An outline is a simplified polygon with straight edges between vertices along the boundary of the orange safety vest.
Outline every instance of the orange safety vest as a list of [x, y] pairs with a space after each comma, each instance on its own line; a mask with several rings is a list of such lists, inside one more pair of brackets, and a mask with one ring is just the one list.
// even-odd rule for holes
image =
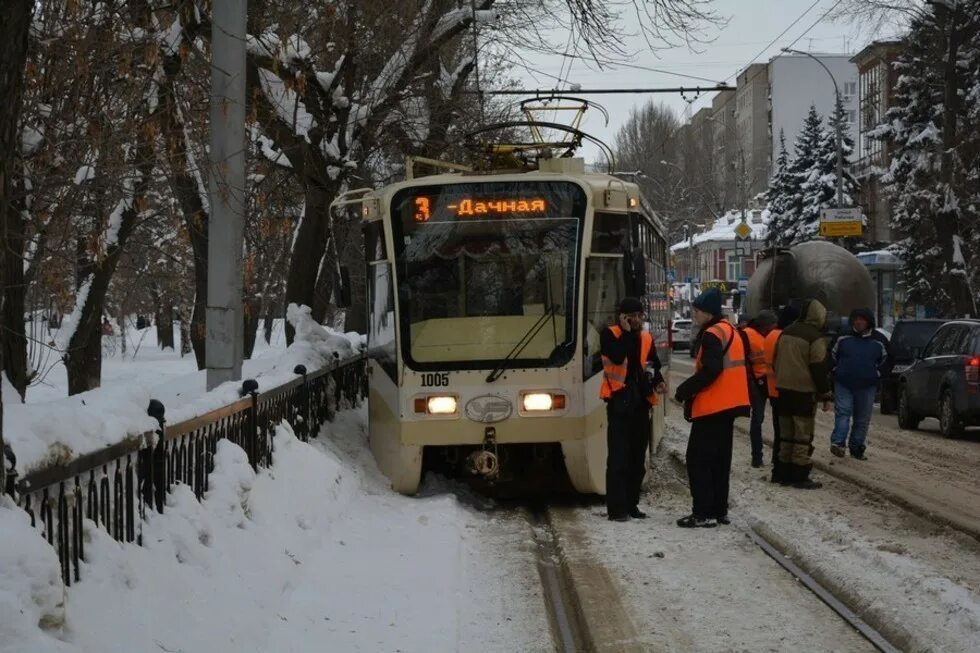
[[[625, 388], [628, 371], [628, 364], [629, 358], [624, 358], [622, 363], [617, 365], [607, 357], [603, 355], [602, 360], [604, 376], [604, 380], [600, 387], [600, 398], [606, 400], [612, 397], [613, 393]], [[649, 332], [643, 331], [640, 335], [640, 365], [644, 365], [654, 344], [654, 339]], [[617, 340], [622, 336], [623, 330], [617, 325], [608, 327]], [[656, 405], [660, 402], [656, 393], [651, 393], [646, 398], [649, 404]]]
[[[723, 368], [721, 373], [709, 387], [694, 396], [691, 414], [692, 418], [704, 417], [736, 408], [751, 406], [746, 369], [746, 354], [742, 339], [734, 327], [729, 322], [722, 320], [706, 330], [719, 339], [726, 351], [723, 357]], [[696, 371], [701, 369], [701, 350], [699, 350], [696, 360]]]
[[750, 327], [742, 330], [746, 336], [750, 347], [749, 358], [752, 367], [752, 371], [754, 378], [761, 379], [765, 377], [767, 372], [767, 367], [765, 359], [765, 337], [756, 330]]
[[776, 348], [782, 329], [774, 329], [764, 337], [764, 352], [766, 367], [766, 372], [768, 395], [771, 399], [778, 397], [778, 392], [776, 382], [775, 368], [774, 368]]

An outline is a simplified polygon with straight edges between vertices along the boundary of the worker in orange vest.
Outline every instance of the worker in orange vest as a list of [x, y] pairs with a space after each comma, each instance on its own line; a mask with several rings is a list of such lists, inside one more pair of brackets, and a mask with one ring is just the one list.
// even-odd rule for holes
[[683, 528], [716, 527], [719, 523], [728, 524], [728, 503], [734, 421], [736, 417], [750, 415], [750, 405], [747, 350], [743, 337], [722, 315], [722, 299], [719, 291], [712, 287], [693, 301], [695, 323], [700, 329], [700, 348], [695, 361], [695, 373], [677, 388], [674, 400], [685, 405], [685, 416], [692, 424], [686, 455], [687, 470], [693, 502], [692, 513], [676, 522]]
[[606, 493], [607, 515], [610, 520], [621, 522], [646, 518], [646, 514], [638, 508], [642, 482], [645, 472], [645, 456], [651, 433], [650, 408], [658, 403], [658, 393], [665, 392], [666, 385], [660, 369], [661, 365], [652, 335], [643, 329], [644, 309], [639, 299], [627, 296], [619, 303], [617, 324], [608, 327], [601, 333], [600, 342], [604, 377], [600, 387], [600, 396], [607, 404], [607, 444]]
[[775, 471], [777, 465], [780, 445], [780, 427], [777, 410], [778, 399], [779, 393], [777, 387], [775, 369], [775, 354], [778, 341], [782, 331], [799, 317], [799, 309], [792, 305], [787, 305], [780, 311], [776, 327], [766, 335], [764, 343], [764, 351], [767, 374], [767, 390], [772, 417], [773, 437], [772, 456], [771, 463], [773, 467], [773, 482], [777, 482], [777, 475]]
[[776, 327], [777, 317], [772, 311], [763, 310], [744, 327], [739, 330], [745, 334], [749, 347], [749, 354], [751, 378], [750, 390], [751, 408], [750, 433], [751, 451], [751, 465], [755, 468], [763, 468], [763, 451], [762, 428], [764, 420], [767, 397], [767, 367], [765, 359], [765, 337]]

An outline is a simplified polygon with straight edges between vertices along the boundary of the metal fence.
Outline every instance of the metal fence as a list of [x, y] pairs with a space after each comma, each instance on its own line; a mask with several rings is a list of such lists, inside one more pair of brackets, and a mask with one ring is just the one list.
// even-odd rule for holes
[[243, 448], [253, 469], [272, 465], [276, 427], [284, 420], [290, 423], [297, 437], [304, 442], [317, 435], [324, 422], [332, 420], [336, 409], [357, 406], [366, 395], [365, 357], [361, 355], [338, 362], [310, 374], [302, 365], [295, 369], [298, 379], [260, 393], [254, 380], [243, 381], [239, 401], [188, 420], [170, 425], [166, 424], [164, 405], [152, 400], [147, 413], [159, 422], [159, 428], [75, 459], [66, 464], [36, 470], [7, 484], [16, 499], [58, 554], [65, 585], [80, 580], [80, 561], [84, 560], [83, 520], [88, 519], [106, 530], [115, 540], [142, 544], [142, 522], [147, 510], [163, 513], [167, 494], [176, 483], [189, 485], [199, 501], [207, 490], [218, 440], [225, 438]]

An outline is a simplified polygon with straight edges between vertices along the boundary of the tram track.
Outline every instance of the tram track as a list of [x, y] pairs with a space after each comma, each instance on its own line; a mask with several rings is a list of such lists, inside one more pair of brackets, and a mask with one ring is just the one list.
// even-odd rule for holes
[[[893, 645], [886, 634], [879, 629], [887, 629], [887, 625], [873, 626], [855, 609], [850, 606], [848, 599], [823, 583], [813, 574], [794, 561], [783, 542], [765, 528], [754, 526], [744, 519], [733, 518], [730, 526], [735, 528], [741, 532], [779, 566], [828, 607], [832, 612], [872, 645], [875, 649], [884, 653], [899, 653], [902, 649]], [[672, 451], [668, 453], [671, 467], [678, 481], [687, 483], [686, 464], [677, 452]]]
[[[975, 518], [958, 511], [951, 511], [949, 506], [938, 499], [918, 492], [914, 492], [903, 486], [894, 489], [877, 482], [865, 472], [856, 471], [833, 461], [825, 461], [815, 456], [813, 460], [814, 468], [836, 479], [877, 495], [889, 501], [902, 509], [939, 527], [949, 528], [967, 535], [980, 542], [980, 525]], [[680, 364], [688, 366], [681, 369], [674, 368], [670, 372], [677, 375], [676, 384], [694, 370], [685, 361]], [[764, 425], [763, 442], [771, 449], [773, 442], [767, 413], [767, 421]], [[748, 424], [736, 420], [735, 431], [747, 438], [749, 434]], [[937, 461], [925, 461], [938, 468], [941, 463]], [[819, 426], [826, 427], [826, 423]]]
[[562, 653], [577, 653], [581, 651], [596, 651], [594, 643], [589, 635], [580, 600], [578, 596], [565, 558], [561, 550], [556, 529], [550, 518], [548, 508], [542, 505], [527, 506], [527, 518], [530, 524], [535, 545], [537, 569], [541, 580], [545, 604], [556, 650]]

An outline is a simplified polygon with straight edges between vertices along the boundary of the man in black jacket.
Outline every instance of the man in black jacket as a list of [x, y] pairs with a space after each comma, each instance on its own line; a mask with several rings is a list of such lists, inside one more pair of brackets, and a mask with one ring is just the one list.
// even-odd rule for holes
[[[660, 362], [651, 334], [643, 332], [643, 304], [636, 298], [626, 297], [619, 304], [617, 324], [603, 330], [600, 340], [604, 369], [602, 396], [607, 402], [607, 439], [606, 498], [608, 519], [615, 521], [627, 521], [631, 518], [643, 519], [647, 516], [638, 506], [642, 482], [645, 472], [645, 456], [651, 433], [650, 414], [651, 403], [645, 390], [661, 393], [666, 389]], [[648, 350], [645, 357], [640, 356], [644, 349]], [[644, 366], [652, 367], [651, 371], [644, 370]], [[647, 374], [651, 375], [648, 381], [643, 378]]]
[[692, 514], [676, 521], [683, 528], [710, 527], [730, 523], [727, 513], [735, 417], [750, 415], [749, 381], [746, 368], [748, 348], [740, 333], [723, 318], [721, 293], [713, 288], [701, 294], [693, 303], [695, 320], [700, 330], [700, 346], [695, 373], [678, 387], [675, 394], [675, 401], [685, 404], [685, 414], [690, 416], [692, 423], [686, 456], [689, 481], [693, 502]]

